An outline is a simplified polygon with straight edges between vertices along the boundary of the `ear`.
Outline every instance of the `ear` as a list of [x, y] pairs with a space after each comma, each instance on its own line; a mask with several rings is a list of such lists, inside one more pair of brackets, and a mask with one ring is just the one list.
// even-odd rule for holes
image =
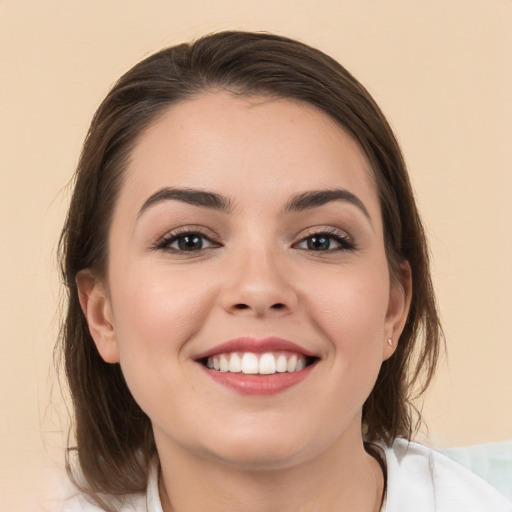
[[411, 270], [409, 262], [405, 261], [400, 266], [400, 275], [392, 279], [387, 313], [386, 314], [383, 345], [383, 360], [388, 359], [395, 351], [399, 341], [399, 338], [404, 328], [409, 313], [412, 296], [412, 281]]
[[107, 291], [102, 281], [90, 270], [83, 270], [77, 273], [76, 280], [80, 304], [85, 317], [87, 321], [90, 333], [101, 356], [106, 363], [115, 363], [119, 362], [119, 353], [115, 334], [113, 314]]

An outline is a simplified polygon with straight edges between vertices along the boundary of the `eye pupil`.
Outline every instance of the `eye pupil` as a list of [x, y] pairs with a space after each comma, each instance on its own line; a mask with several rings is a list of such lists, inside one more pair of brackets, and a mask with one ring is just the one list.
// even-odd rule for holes
[[178, 246], [180, 250], [187, 251], [200, 250], [203, 245], [202, 237], [198, 235], [184, 235], [178, 239]]
[[307, 239], [307, 245], [309, 250], [322, 251], [330, 249], [330, 238], [326, 236], [318, 235], [320, 236], [313, 236]]

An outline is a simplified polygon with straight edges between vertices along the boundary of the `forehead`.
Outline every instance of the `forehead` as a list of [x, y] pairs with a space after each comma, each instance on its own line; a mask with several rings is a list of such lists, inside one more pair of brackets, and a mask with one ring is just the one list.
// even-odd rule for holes
[[360, 147], [347, 130], [327, 114], [312, 105], [291, 99], [278, 99], [259, 96], [238, 96], [225, 92], [201, 94], [168, 108], [141, 134], [132, 152], [126, 172], [124, 188], [133, 195], [149, 195], [164, 186], [199, 187], [224, 193], [248, 191], [274, 193], [277, 186], [283, 194], [300, 192], [300, 189], [344, 187], [351, 189], [359, 195], [376, 196], [371, 166]]

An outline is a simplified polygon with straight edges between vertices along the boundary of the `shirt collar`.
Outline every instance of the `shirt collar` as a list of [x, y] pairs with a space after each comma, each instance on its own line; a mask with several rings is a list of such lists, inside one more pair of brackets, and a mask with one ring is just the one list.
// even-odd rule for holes
[[146, 497], [146, 504], [147, 512], [163, 512], [163, 511], [159, 495], [158, 481], [159, 471], [159, 463], [158, 458], [155, 458], [152, 463], [150, 467], [149, 474]]

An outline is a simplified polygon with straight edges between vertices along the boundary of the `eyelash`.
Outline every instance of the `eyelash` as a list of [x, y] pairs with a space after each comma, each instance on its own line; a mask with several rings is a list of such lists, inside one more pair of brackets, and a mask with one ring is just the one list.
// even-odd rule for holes
[[303, 248], [301, 249], [313, 253], [328, 253], [348, 251], [352, 251], [357, 249], [356, 245], [352, 240], [348, 234], [344, 233], [339, 230], [334, 228], [324, 229], [320, 231], [315, 231], [302, 238], [301, 240], [292, 246], [296, 247], [300, 244], [306, 242], [315, 238], [320, 239], [334, 240], [338, 245], [338, 247], [332, 248], [329, 247], [323, 250], [316, 250], [309, 248]]
[[[176, 253], [198, 253], [205, 250], [221, 247], [221, 244], [217, 242], [210, 237], [206, 235], [199, 230], [189, 229], [185, 229], [173, 231], [166, 234], [154, 244], [154, 249], [165, 250]], [[197, 237], [201, 239], [203, 245], [206, 240], [210, 245], [207, 247], [201, 247], [195, 250], [189, 250], [171, 247], [171, 244], [185, 239], [187, 237]]]
[[[198, 230], [184, 228], [184, 229], [170, 232], [166, 234], [155, 243], [153, 248], [157, 250], [164, 250], [176, 253], [188, 254], [195, 253], [214, 248], [218, 248], [223, 245]], [[343, 233], [336, 229], [332, 228], [313, 232], [302, 238], [297, 242], [292, 245], [292, 247], [312, 253], [329, 253], [356, 250], [356, 245], [347, 234]], [[190, 250], [179, 248], [171, 247], [171, 245], [187, 238], [198, 237], [201, 241], [201, 246], [197, 249]], [[307, 243], [315, 238], [320, 240], [325, 239], [329, 241], [329, 246], [325, 249], [316, 250], [309, 247], [302, 248], [298, 246], [303, 243]], [[334, 248], [329, 247], [333, 239], [338, 246]], [[208, 243], [209, 247], [203, 247], [204, 241]]]

